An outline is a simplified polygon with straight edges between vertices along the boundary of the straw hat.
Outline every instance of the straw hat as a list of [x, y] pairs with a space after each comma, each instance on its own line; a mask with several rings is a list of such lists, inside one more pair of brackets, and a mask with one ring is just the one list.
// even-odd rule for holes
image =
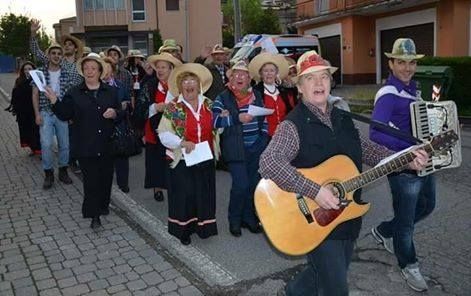
[[122, 59], [124, 56], [119, 46], [115, 45], [112, 45], [110, 48], [106, 49], [105, 53], [107, 57], [108, 55], [109, 57], [109, 53], [110, 51], [114, 51], [118, 52], [119, 56], [119, 59]]
[[216, 54], [221, 53], [225, 54], [226, 52], [226, 51], [222, 45], [220, 44], [215, 44], [213, 48], [211, 54]]
[[393, 52], [389, 53], [385, 52], [384, 54], [389, 58], [399, 59], [406, 60], [414, 60], [423, 58], [426, 55], [422, 54], [417, 54], [415, 44], [413, 40], [409, 38], [400, 38], [395, 40], [392, 51]]
[[278, 70], [278, 74], [280, 79], [284, 79], [288, 76], [289, 70], [289, 65], [284, 56], [280, 54], [276, 54], [265, 52], [254, 57], [248, 66], [250, 74], [253, 79], [257, 81], [261, 81], [260, 71], [264, 65], [268, 64], [272, 64], [276, 66]]
[[287, 57], [285, 56], [286, 61], [288, 62], [289, 68], [290, 70], [292, 67], [296, 67], [296, 62], [293, 58], [289, 57]]
[[63, 54], [63, 49], [61, 45], [57, 43], [52, 43], [46, 50], [45, 52], [47, 56], [48, 55], [49, 55], [50, 50], [55, 49], [60, 49]]
[[209, 89], [213, 81], [212, 73], [204, 66], [200, 64], [196, 63], [187, 63], [179, 66], [174, 69], [171, 74], [168, 81], [169, 90], [175, 97], [179, 95], [179, 92], [177, 84], [177, 78], [184, 73], [190, 73], [194, 74], [199, 78], [201, 85], [201, 92], [204, 93]]
[[82, 66], [85, 61], [92, 60], [97, 62], [102, 67], [102, 71], [100, 77], [101, 80], [104, 77], [105, 73], [104, 74], [105, 63], [102, 59], [99, 54], [93, 53], [91, 53], [86, 56], [80, 59], [77, 63], [77, 70], [80, 75], [83, 76]]
[[165, 41], [164, 39], [163, 45], [159, 48], [158, 52], [159, 54], [166, 51], [180, 51], [179, 47], [177, 45], [176, 41], [173, 39], [166, 39]]
[[128, 53], [126, 58], [138, 57], [139, 58], [145, 58], [145, 57], [141, 52], [140, 50], [135, 49], [131, 49], [127, 51], [129, 52]]
[[83, 48], [84, 46], [81, 40], [71, 35], [65, 35], [62, 37], [62, 41], [61, 44], [65, 44], [66, 41], [70, 41], [76, 45], [77, 51], [76, 56], [78, 57], [82, 57], [83, 53]]
[[239, 60], [226, 72], [226, 76], [229, 77], [231, 76], [233, 71], [236, 70], [246, 71], [246, 72], [250, 73], [247, 63], [243, 60]]
[[154, 70], [156, 70], [155, 65], [157, 61], [164, 61], [168, 62], [174, 66], [175, 67], [182, 65], [182, 62], [169, 53], [163, 52], [163, 53], [155, 55], [152, 55], [147, 58], [147, 61], [151, 66]]
[[314, 49], [310, 51], [306, 52], [298, 59], [297, 66], [297, 70], [298, 74], [297, 77], [307, 74], [324, 70], [328, 70], [332, 75], [338, 68], [330, 66], [328, 62], [321, 57]]
[[83, 54], [86, 55], [87, 55], [92, 52], [91, 48], [86, 46], [84, 46], [83, 49]]

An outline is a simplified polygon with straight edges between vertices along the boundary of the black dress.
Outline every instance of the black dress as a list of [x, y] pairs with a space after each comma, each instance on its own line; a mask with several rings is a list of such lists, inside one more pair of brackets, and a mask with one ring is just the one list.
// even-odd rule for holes
[[16, 113], [18, 126], [19, 127], [20, 143], [21, 147], [28, 147], [36, 154], [41, 154], [41, 150], [39, 134], [39, 127], [36, 125], [32, 100], [32, 91], [31, 80], [27, 79], [20, 83], [13, 89], [11, 102], [14, 112]]

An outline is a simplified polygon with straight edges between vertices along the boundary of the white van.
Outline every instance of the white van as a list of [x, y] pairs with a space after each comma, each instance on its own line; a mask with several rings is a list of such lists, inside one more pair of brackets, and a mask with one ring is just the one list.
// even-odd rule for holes
[[262, 42], [266, 41], [269, 37], [276, 47], [279, 53], [296, 60], [305, 52], [311, 50], [316, 50], [321, 56], [321, 50], [318, 38], [317, 36], [309, 35], [288, 34], [282, 35], [252, 34], [250, 34], [243, 37], [241, 41], [235, 45], [231, 58], [231, 63], [234, 63], [240, 60], [245, 59], [249, 61], [252, 59], [262, 51]]

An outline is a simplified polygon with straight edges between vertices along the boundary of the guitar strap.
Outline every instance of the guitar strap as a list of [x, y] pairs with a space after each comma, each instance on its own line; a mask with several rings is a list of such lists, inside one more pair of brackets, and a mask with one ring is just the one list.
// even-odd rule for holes
[[417, 138], [413, 136], [398, 129], [396, 129], [382, 122], [374, 120], [364, 116], [339, 109], [341, 113], [352, 118], [365, 123], [369, 124], [374, 127], [379, 129], [391, 135], [413, 144], [420, 144], [424, 143], [423, 140]]

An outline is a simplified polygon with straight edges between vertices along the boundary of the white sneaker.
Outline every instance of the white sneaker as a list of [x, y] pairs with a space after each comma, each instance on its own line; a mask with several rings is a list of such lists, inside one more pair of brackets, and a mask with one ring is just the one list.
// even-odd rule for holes
[[405, 268], [401, 270], [401, 273], [406, 282], [409, 286], [411, 288], [414, 290], [419, 292], [426, 291], [428, 288], [427, 284], [423, 276], [422, 276], [418, 266], [418, 263], [410, 264], [405, 267]]
[[378, 244], [382, 244], [383, 246], [389, 253], [394, 254], [393, 238], [387, 238], [381, 235], [379, 231], [378, 232], [377, 227], [372, 227], [371, 232], [375, 240], [376, 240]]

